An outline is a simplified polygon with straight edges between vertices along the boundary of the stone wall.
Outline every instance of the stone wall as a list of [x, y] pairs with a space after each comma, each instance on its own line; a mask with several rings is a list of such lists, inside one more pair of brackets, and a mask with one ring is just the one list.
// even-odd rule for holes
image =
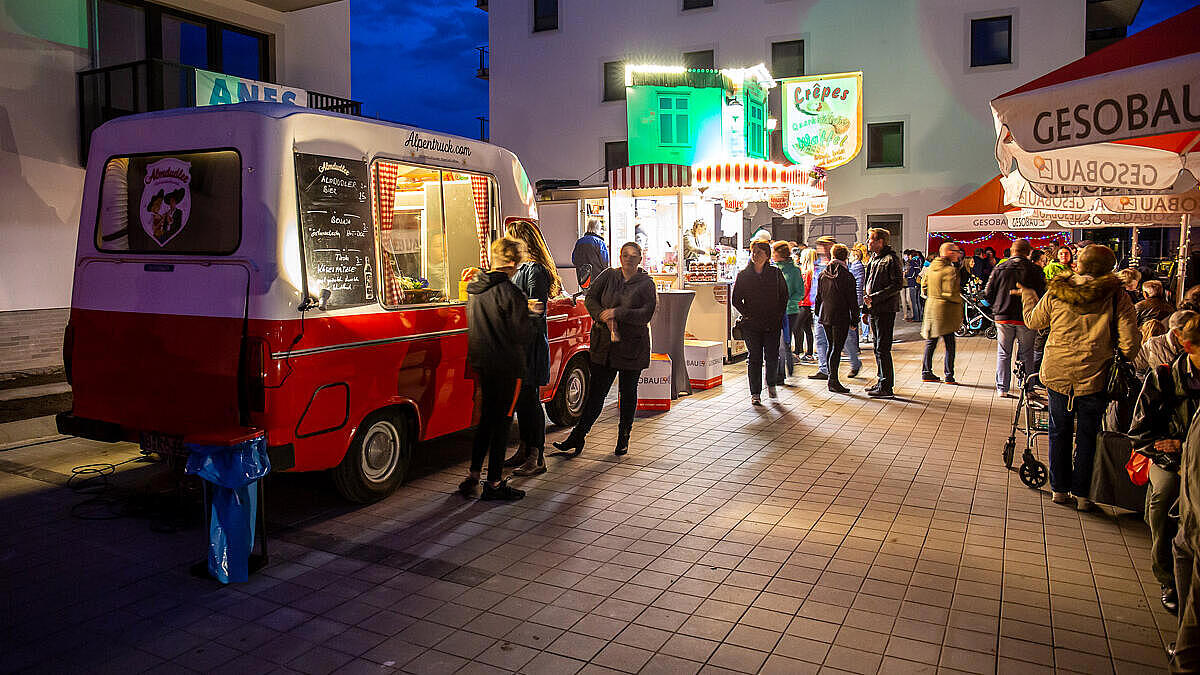
[[41, 372], [62, 367], [62, 342], [69, 315], [69, 309], [53, 309], [0, 312], [0, 380], [16, 372]]

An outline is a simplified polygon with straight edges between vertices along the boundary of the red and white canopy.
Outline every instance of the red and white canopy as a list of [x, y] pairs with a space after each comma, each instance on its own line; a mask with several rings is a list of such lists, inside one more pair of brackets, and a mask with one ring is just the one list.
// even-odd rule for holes
[[701, 187], [711, 186], [740, 188], [754, 190], [797, 190], [814, 196], [824, 194], [826, 177], [824, 171], [803, 168], [795, 165], [786, 165], [755, 159], [739, 159], [696, 164], [692, 168], [694, 185]]
[[996, 155], [1003, 175], [1017, 171], [1028, 180], [1034, 192], [1045, 197], [1138, 195], [1184, 192], [1196, 186], [1196, 177], [1200, 175], [1200, 153], [1194, 151], [1200, 140], [1200, 14], [1200, 7], [1187, 11], [1004, 94], [990, 102], [998, 136]]
[[691, 179], [692, 175], [690, 166], [684, 165], [659, 163], [637, 165], [615, 169], [609, 172], [609, 184], [612, 190], [621, 190], [690, 187], [692, 183]]

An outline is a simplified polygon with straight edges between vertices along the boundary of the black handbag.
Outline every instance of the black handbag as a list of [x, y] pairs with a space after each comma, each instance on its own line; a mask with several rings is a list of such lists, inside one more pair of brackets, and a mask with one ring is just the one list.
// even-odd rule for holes
[[744, 341], [744, 328], [745, 316], [740, 316], [731, 328], [731, 335], [734, 340], [739, 340]]
[[1124, 401], [1129, 400], [1137, 396], [1140, 390], [1140, 384], [1133, 365], [1124, 355], [1119, 348], [1118, 316], [1118, 303], [1121, 291], [1119, 290], [1113, 296], [1112, 315], [1110, 321], [1110, 332], [1113, 344], [1113, 357], [1106, 389], [1106, 393], [1110, 401]]

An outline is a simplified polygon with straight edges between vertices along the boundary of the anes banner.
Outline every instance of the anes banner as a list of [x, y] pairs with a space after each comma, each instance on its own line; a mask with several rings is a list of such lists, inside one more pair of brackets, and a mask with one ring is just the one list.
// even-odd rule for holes
[[862, 145], [862, 71], [781, 79], [783, 110], [783, 150], [789, 161], [798, 164], [811, 164], [830, 169], [846, 164], [857, 155]]
[[305, 90], [247, 79], [200, 69], [195, 69], [195, 98], [197, 106], [204, 106], [255, 101], [280, 103], [301, 106], [308, 106], [308, 94]]
[[1200, 118], [1200, 53], [1193, 53], [997, 98], [990, 103], [998, 128], [1006, 127], [1023, 150], [1035, 152], [1164, 134], [1195, 129]]

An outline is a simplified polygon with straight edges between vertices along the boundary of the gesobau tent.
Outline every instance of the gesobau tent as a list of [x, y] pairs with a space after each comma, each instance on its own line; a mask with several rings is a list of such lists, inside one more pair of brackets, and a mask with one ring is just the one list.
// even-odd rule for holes
[[996, 154], [1003, 175], [1019, 171], [1035, 194], [1048, 197], [1079, 195], [1129, 195], [1184, 192], [1194, 187], [1200, 170], [1200, 155], [1194, 151], [1200, 139], [1200, 13], [1200, 8], [1194, 8], [1065, 66], [994, 99], [991, 104], [998, 140]]

